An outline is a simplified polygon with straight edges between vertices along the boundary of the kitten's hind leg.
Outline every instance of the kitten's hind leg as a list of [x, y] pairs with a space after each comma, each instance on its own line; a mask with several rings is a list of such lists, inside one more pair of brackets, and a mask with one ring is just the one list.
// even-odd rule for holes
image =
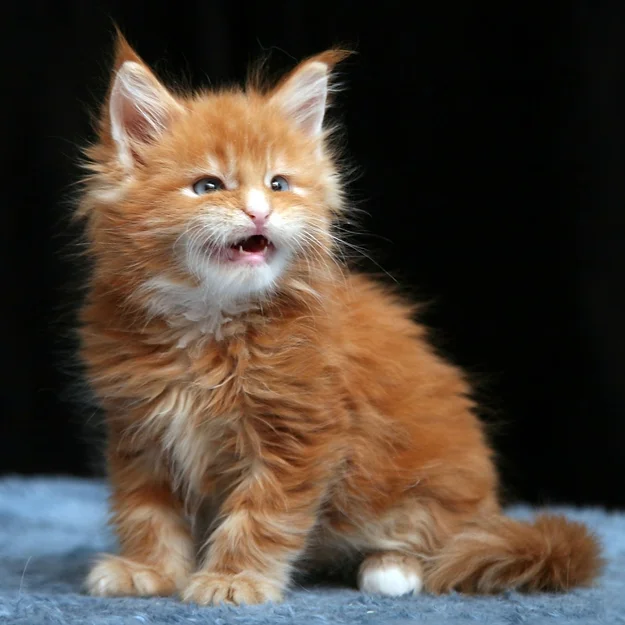
[[379, 594], [389, 596], [400, 596], [408, 594], [416, 594], [421, 591], [423, 584], [423, 570], [419, 560], [415, 557], [402, 554], [398, 552], [387, 551], [374, 553], [365, 558], [360, 566], [358, 574], [358, 586], [361, 591], [370, 594]]

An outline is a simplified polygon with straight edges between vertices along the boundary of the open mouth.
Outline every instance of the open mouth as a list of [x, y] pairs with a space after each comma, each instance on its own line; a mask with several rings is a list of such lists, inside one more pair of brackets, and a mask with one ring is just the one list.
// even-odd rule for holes
[[272, 243], [264, 235], [255, 235], [241, 240], [231, 245], [228, 251], [228, 259], [232, 261], [246, 261], [254, 263], [264, 261], [269, 254], [275, 249]]

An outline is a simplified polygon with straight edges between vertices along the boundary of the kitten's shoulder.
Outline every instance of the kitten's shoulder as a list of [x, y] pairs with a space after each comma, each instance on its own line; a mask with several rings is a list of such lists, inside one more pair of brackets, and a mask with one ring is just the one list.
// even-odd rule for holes
[[336, 298], [344, 314], [354, 321], [367, 319], [372, 322], [383, 323], [407, 322], [411, 328], [415, 328], [415, 318], [420, 308], [417, 303], [401, 293], [398, 289], [377, 278], [362, 273], [352, 272], [346, 279], [344, 284], [336, 286]]

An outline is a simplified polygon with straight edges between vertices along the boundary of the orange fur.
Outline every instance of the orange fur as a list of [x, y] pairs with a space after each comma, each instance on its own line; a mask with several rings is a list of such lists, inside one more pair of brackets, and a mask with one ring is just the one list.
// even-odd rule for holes
[[[107, 415], [112, 521], [120, 540], [121, 557], [107, 557], [96, 565], [87, 583], [94, 594], [166, 594], [180, 591], [184, 599], [204, 603], [250, 603], [280, 599], [294, 569], [363, 560], [361, 575], [388, 564], [423, 577], [425, 587], [437, 592], [452, 589], [489, 592], [504, 588], [561, 589], [592, 582], [599, 569], [598, 545], [584, 527], [543, 516], [533, 526], [501, 517], [491, 453], [463, 374], [434, 353], [421, 326], [413, 322], [413, 308], [369, 278], [351, 272], [339, 262], [331, 225], [344, 213], [342, 189], [326, 133], [319, 131], [319, 109], [325, 107], [325, 78], [345, 53], [333, 50], [303, 62], [273, 89], [226, 90], [183, 96], [170, 94], [121, 39], [98, 142], [88, 150], [90, 174], [78, 214], [85, 219], [94, 271], [82, 317], [82, 353], [92, 385]], [[288, 258], [263, 283], [252, 268], [235, 275], [228, 265], [211, 265], [216, 237], [251, 232], [249, 201], [269, 206], [268, 227], [277, 252], [289, 248]], [[190, 190], [202, 175], [222, 176], [225, 187], [213, 194], [196, 197]], [[290, 189], [273, 193], [266, 188], [268, 175], [286, 175]], [[209, 524], [200, 524], [201, 510], [208, 510]], [[382, 569], [372, 572], [374, 581], [387, 573]]]

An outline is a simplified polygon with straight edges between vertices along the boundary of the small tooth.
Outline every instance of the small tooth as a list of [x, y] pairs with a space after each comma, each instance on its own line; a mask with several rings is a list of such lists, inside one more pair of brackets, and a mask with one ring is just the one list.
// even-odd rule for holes
[[243, 248], [242, 245], [239, 245], [239, 252], [241, 253], [243, 252]]

